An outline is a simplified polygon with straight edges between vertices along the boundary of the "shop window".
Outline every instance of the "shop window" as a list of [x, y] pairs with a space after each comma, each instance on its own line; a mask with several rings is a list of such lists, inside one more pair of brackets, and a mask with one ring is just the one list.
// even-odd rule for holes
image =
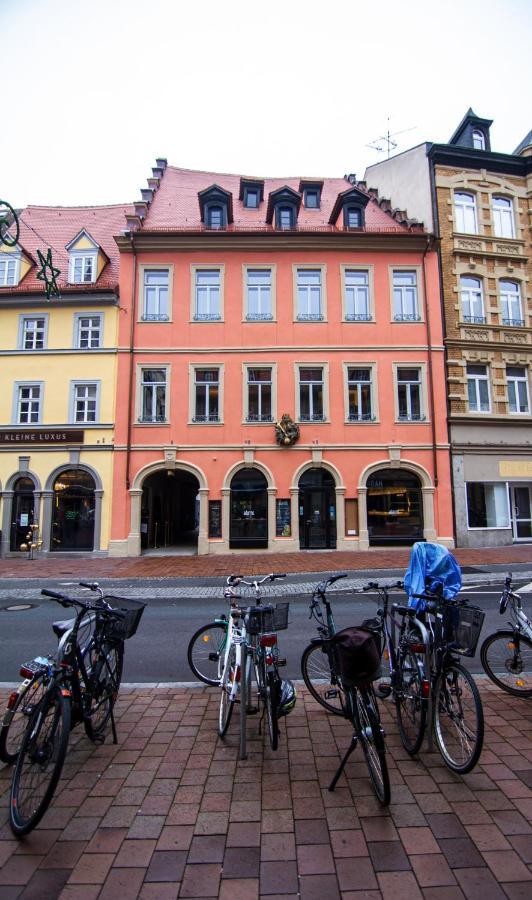
[[367, 481], [367, 515], [368, 531], [371, 544], [379, 544], [398, 543], [411, 544], [423, 537], [422, 493], [419, 479], [415, 474], [399, 469], [384, 469], [373, 474]]
[[466, 486], [468, 528], [510, 528], [507, 485], [503, 483], [488, 484], [479, 482], [468, 482]]
[[90, 474], [82, 470], [68, 470], [60, 474], [53, 485], [52, 537], [51, 550], [58, 551], [93, 550], [94, 546], [95, 508], [95, 487], [93, 478]]
[[263, 474], [255, 469], [244, 469], [235, 474], [231, 482], [230, 511], [230, 548], [266, 548], [268, 544], [268, 506], [267, 483]]

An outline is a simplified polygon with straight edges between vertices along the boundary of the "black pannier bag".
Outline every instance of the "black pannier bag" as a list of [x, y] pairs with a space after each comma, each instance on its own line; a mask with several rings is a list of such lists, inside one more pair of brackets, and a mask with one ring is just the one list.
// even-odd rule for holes
[[358, 686], [370, 683], [380, 676], [381, 661], [379, 636], [369, 628], [360, 627], [349, 627], [337, 632], [331, 640], [333, 646], [342, 681], [347, 686]]

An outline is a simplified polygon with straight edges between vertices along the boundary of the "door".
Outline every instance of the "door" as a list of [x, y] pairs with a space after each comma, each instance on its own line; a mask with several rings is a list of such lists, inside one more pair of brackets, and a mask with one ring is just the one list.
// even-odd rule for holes
[[530, 541], [532, 538], [532, 491], [530, 485], [513, 485], [511, 489], [512, 521], [514, 541]]
[[299, 483], [299, 523], [300, 545], [301, 549], [334, 549], [336, 545], [336, 500], [333, 480], [331, 475], [322, 469], [312, 469], [304, 473]]
[[268, 548], [268, 506], [267, 481], [263, 474], [257, 470], [251, 469], [244, 469], [235, 474], [231, 482], [230, 513], [230, 548]]
[[10, 551], [20, 551], [22, 543], [31, 543], [31, 538], [32, 532], [31, 527], [34, 523], [34, 485], [30, 478], [22, 477], [15, 482], [12, 509], [12, 518], [10, 542]]

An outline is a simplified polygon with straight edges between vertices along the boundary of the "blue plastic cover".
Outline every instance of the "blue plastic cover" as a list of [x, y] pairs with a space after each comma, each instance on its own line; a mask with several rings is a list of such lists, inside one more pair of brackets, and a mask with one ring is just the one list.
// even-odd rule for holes
[[444, 546], [433, 543], [418, 542], [413, 545], [408, 568], [405, 574], [404, 582], [405, 590], [409, 598], [408, 605], [420, 610], [425, 609], [425, 602], [412, 596], [416, 593], [424, 593], [439, 584], [443, 585], [443, 596], [447, 599], [453, 599], [461, 589], [462, 585], [461, 570], [455, 558]]

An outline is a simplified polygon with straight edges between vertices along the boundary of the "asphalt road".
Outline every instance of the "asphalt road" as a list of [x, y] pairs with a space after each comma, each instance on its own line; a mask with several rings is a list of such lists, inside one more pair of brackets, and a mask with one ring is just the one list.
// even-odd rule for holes
[[[195, 630], [225, 610], [218, 579], [217, 597], [173, 600], [170, 591], [149, 600], [138, 632], [126, 645], [124, 681], [130, 683], [187, 682], [193, 679], [186, 660], [187, 644]], [[17, 682], [19, 665], [37, 655], [52, 652], [57, 642], [50, 627], [54, 620], [68, 618], [68, 611], [39, 595], [35, 584], [17, 582], [10, 591], [2, 590], [0, 594], [0, 683]], [[290, 624], [288, 630], [279, 634], [280, 653], [287, 658], [286, 677], [301, 678], [299, 663], [303, 649], [316, 633], [314, 623], [310, 621], [308, 608], [309, 594], [302, 595], [293, 594], [286, 598], [290, 600]], [[370, 594], [358, 595], [334, 592], [333, 605], [337, 628], [355, 624], [376, 613], [376, 597]], [[503, 576], [494, 574], [492, 584], [476, 589], [465, 589], [470, 602], [487, 611], [482, 638], [505, 623], [506, 619], [498, 614], [498, 601], [503, 584]], [[483, 671], [477, 658], [466, 662], [473, 672]], [[115, 593], [128, 594], [127, 584], [113, 586]], [[517, 589], [530, 580], [516, 578], [515, 585]], [[54, 586], [68, 594], [73, 586]], [[18, 610], [9, 607], [28, 604], [32, 607]], [[396, 594], [396, 599], [404, 598], [403, 592]], [[525, 608], [528, 594], [524, 594]], [[529, 608], [532, 613], [532, 597]]]

